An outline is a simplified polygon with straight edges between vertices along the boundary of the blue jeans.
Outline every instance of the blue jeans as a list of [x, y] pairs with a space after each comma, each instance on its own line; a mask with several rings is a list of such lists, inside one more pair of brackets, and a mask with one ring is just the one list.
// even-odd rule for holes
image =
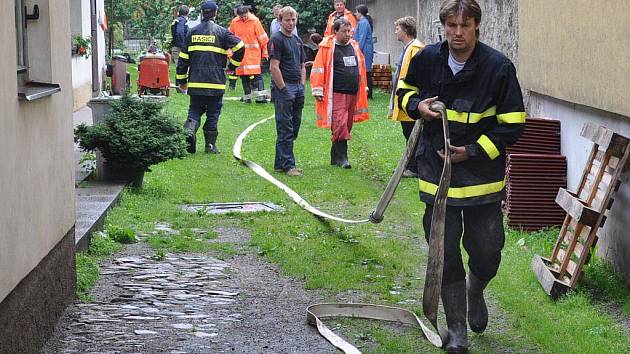
[[274, 85], [272, 88], [272, 94], [274, 98], [275, 115], [277, 136], [275, 154], [274, 169], [287, 171], [296, 166], [293, 150], [294, 140], [297, 139], [301, 123], [302, 111], [304, 104], [304, 86], [301, 84], [293, 84], [287, 83], [284, 90], [280, 90]]
[[196, 121], [196, 126], [199, 126], [201, 117], [205, 112], [206, 116], [206, 120], [202, 130], [207, 131], [217, 131], [218, 120], [220, 115], [223, 103], [222, 102], [222, 96], [212, 96], [190, 95], [190, 104], [188, 114], [188, 120]]

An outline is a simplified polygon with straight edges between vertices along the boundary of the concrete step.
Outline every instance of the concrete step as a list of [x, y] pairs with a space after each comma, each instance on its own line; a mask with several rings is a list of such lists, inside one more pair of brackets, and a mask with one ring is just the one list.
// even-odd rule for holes
[[118, 200], [125, 186], [125, 183], [111, 182], [90, 181], [75, 189], [76, 195], [75, 205], [76, 209], [75, 236], [75, 246], [78, 251], [86, 250], [89, 246], [92, 232], [96, 231], [101, 228], [108, 211]]

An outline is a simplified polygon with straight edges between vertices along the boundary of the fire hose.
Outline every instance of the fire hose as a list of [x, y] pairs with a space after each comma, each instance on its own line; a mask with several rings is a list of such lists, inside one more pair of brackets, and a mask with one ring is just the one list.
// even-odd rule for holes
[[[444, 251], [444, 234], [447, 196], [451, 178], [450, 143], [446, 106], [441, 102], [435, 101], [430, 109], [441, 114], [443, 129], [444, 151], [445, 156], [440, 180], [434, 203], [429, 240], [429, 250], [423, 294], [423, 312], [435, 331], [428, 327], [412, 312], [401, 308], [379, 305], [354, 303], [340, 304], [325, 303], [310, 305], [307, 309], [307, 322], [316, 326], [320, 334], [336, 347], [346, 353], [360, 353], [360, 351], [325, 326], [321, 318], [346, 317], [391, 321], [419, 327], [427, 339], [436, 347], [442, 347], [446, 331], [440, 331], [437, 319], [442, 280]], [[377, 205], [367, 220], [348, 220], [327, 214], [312, 206], [293, 190], [272, 176], [260, 166], [253, 162], [242, 158], [241, 153], [242, 144], [247, 135], [257, 126], [273, 118], [272, 116], [251, 125], [239, 135], [233, 149], [233, 154], [235, 158], [258, 174], [284, 191], [299, 205], [316, 216], [345, 223], [380, 223], [384, 217], [384, 213], [396, 190], [408, 161], [412, 156], [422, 128], [422, 121], [416, 121], [405, 150]]]

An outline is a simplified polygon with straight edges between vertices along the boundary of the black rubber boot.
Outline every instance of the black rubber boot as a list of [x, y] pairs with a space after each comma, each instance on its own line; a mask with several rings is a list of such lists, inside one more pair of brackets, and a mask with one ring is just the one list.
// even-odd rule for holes
[[331, 160], [330, 164], [333, 165], [338, 165], [338, 163], [337, 142], [332, 142], [330, 154], [331, 156]]
[[219, 154], [220, 152], [216, 146], [216, 142], [218, 135], [218, 131], [214, 130], [216, 131], [204, 131], [205, 145], [205, 152], [208, 153], [215, 154]]
[[339, 148], [338, 152], [339, 156], [339, 166], [346, 169], [350, 169], [352, 167], [351, 166], [348, 160], [347, 150], [348, 150], [347, 140], [345, 140], [339, 142]]
[[467, 311], [466, 292], [466, 281], [462, 280], [451, 284], [443, 285], [441, 295], [448, 328], [448, 335], [444, 348], [447, 353], [467, 353], [469, 345], [467, 335], [466, 315]]
[[193, 154], [196, 152], [196, 133], [199, 127], [200, 123], [191, 119], [188, 119], [185, 123], [184, 128], [187, 132], [187, 139], [186, 137], [187, 145], [187, 149], [188, 153]]
[[488, 312], [484, 297], [483, 292], [489, 282], [480, 280], [471, 272], [469, 272], [467, 280], [468, 311], [468, 323], [472, 331], [478, 333], [483, 333], [487, 327], [488, 319]]

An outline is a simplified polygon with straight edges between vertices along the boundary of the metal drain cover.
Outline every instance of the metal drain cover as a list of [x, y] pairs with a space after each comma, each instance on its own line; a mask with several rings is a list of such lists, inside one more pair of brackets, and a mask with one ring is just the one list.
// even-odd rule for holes
[[186, 211], [197, 213], [216, 214], [239, 213], [262, 212], [279, 212], [284, 211], [284, 208], [269, 202], [229, 202], [227, 203], [215, 203], [182, 205], [181, 208]]

